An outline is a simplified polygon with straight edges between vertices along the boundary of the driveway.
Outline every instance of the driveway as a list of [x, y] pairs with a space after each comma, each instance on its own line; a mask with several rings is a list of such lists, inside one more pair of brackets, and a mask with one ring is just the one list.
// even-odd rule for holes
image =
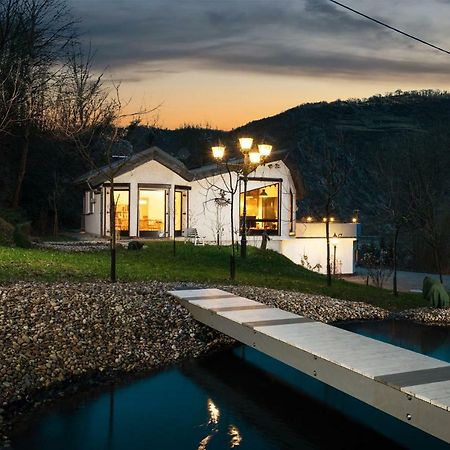
[[[399, 291], [408, 292], [422, 292], [422, 285], [424, 277], [427, 275], [434, 279], [439, 280], [439, 275], [435, 274], [404, 271], [397, 271], [397, 282]], [[366, 270], [358, 267], [356, 275], [342, 277], [346, 280], [360, 284], [366, 284]], [[444, 275], [443, 278], [444, 285], [449, 292], [450, 290], [450, 275]], [[392, 289], [392, 276], [384, 283], [383, 287], [387, 289]], [[370, 279], [368, 284], [372, 284]]]

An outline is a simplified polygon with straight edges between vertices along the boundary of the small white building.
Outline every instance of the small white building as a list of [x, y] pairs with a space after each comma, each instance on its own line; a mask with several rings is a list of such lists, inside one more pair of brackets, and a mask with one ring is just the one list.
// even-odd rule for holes
[[[114, 196], [116, 207], [116, 228], [122, 236], [133, 238], [171, 238], [181, 236], [186, 229], [195, 228], [200, 236], [208, 243], [225, 245], [231, 243], [231, 203], [233, 203], [233, 226], [236, 242], [240, 239], [240, 227], [243, 199], [243, 184], [235, 172], [228, 172], [225, 167], [214, 164], [190, 170], [180, 161], [155, 146], [134, 155], [127, 160], [116, 163], [114, 182]], [[323, 273], [326, 269], [326, 253], [325, 224], [296, 222], [296, 201], [302, 198], [304, 191], [301, 176], [297, 165], [289, 160], [285, 153], [275, 151], [270, 160], [249, 175], [247, 191], [247, 212], [248, 244], [259, 246], [264, 232], [271, 236], [268, 247], [279, 252], [298, 264], [302, 263]], [[82, 227], [85, 232], [95, 236], [108, 236], [110, 232], [108, 170], [99, 170], [83, 175], [76, 182], [84, 188]], [[334, 224], [330, 224], [331, 236], [335, 233], [340, 237], [336, 252], [336, 273], [353, 273], [357, 225], [353, 224]]]

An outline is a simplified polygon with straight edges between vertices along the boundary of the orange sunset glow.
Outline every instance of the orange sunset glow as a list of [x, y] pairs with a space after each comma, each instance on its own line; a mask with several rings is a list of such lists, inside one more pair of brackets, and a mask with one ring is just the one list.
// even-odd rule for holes
[[[191, 0], [172, 2], [132, 0], [111, 8], [108, 0], [72, 0], [73, 10], [82, 17], [81, 26], [95, 49], [96, 68], [120, 84], [121, 97], [129, 102], [127, 112], [159, 107], [157, 113], [143, 117], [143, 122], [171, 128], [187, 124], [208, 125], [214, 128], [228, 130], [256, 119], [272, 115], [306, 102], [332, 101], [337, 99], [362, 98], [397, 90], [449, 89], [450, 57], [394, 33], [323, 0], [287, 0], [275, 3], [264, 0], [226, 1], [221, 3]], [[450, 16], [450, 5], [434, 0], [424, 6], [421, 2], [402, 0], [394, 4], [386, 0], [376, 2], [350, 0], [348, 4], [358, 8], [403, 28], [415, 30], [418, 35], [431, 39], [444, 47], [450, 47], [444, 18]]]

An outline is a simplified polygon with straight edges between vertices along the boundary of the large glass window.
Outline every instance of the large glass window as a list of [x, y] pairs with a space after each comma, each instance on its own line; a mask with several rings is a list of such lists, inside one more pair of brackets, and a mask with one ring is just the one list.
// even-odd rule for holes
[[[279, 183], [275, 183], [258, 189], [247, 189], [247, 228], [249, 234], [262, 234], [264, 230], [269, 234], [279, 234]], [[244, 193], [240, 194], [240, 210], [241, 222], [243, 213]]]
[[139, 189], [139, 229], [140, 235], [145, 236], [163, 237], [165, 230], [166, 202], [166, 190], [159, 190]]
[[120, 232], [120, 234], [125, 235], [129, 233], [129, 190], [117, 190], [117, 188], [114, 192], [115, 214], [115, 226], [116, 230]]
[[175, 216], [175, 222], [174, 224], [176, 233], [181, 234], [182, 229], [182, 225], [183, 203], [183, 193], [180, 191], [175, 191], [175, 202], [174, 206]]

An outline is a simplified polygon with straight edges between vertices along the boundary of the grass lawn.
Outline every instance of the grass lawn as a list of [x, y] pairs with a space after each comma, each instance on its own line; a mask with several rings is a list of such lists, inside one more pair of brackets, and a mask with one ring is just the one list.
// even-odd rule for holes
[[[372, 287], [363, 286], [340, 280], [334, 280], [332, 287], [327, 287], [325, 277], [298, 266], [280, 254], [270, 251], [264, 252], [249, 246], [247, 259], [243, 261], [237, 256], [236, 283], [327, 295], [337, 298], [367, 302], [387, 309], [398, 310], [427, 305], [419, 294], [401, 293], [397, 299], [389, 291]], [[167, 242], [150, 242], [142, 251], [130, 251], [120, 248], [117, 255], [117, 274], [120, 281], [158, 280], [165, 281], [187, 281], [229, 284], [229, 259], [230, 249], [211, 246], [195, 246], [177, 241], [177, 255], [173, 257], [173, 243]], [[49, 250], [0, 247], [0, 281], [32, 280], [51, 281], [74, 280], [107, 280], [109, 273], [109, 253], [105, 251], [90, 253], [71, 253]]]

